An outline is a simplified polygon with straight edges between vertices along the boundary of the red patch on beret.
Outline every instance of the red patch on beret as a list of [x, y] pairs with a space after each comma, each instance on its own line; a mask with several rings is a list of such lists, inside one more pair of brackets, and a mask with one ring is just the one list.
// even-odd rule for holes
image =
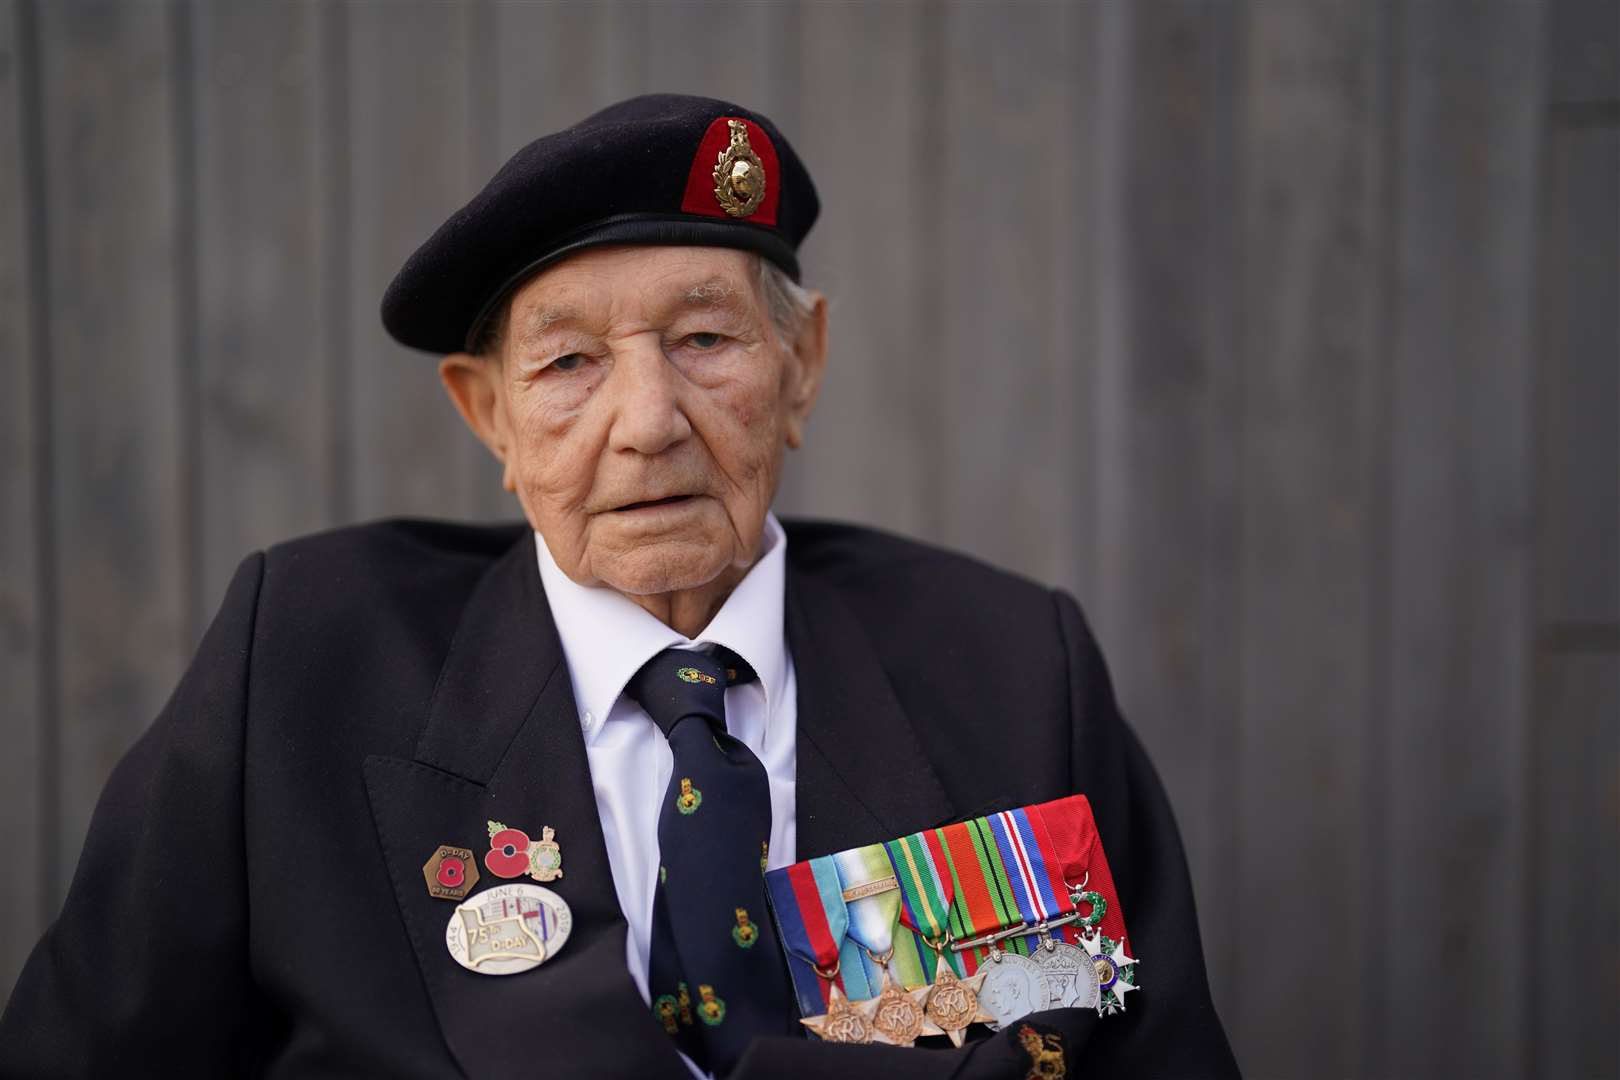
[[[772, 226], [777, 225], [777, 212], [782, 182], [776, 151], [769, 137], [758, 124], [740, 117], [719, 117], [710, 124], [698, 147], [690, 170], [681, 208], [682, 212]], [[730, 145], [730, 120], [741, 120], [746, 127], [749, 144], [760, 160], [765, 176], [766, 185], [762, 202], [753, 213], [741, 218], [731, 218], [715, 197], [714, 167]]]

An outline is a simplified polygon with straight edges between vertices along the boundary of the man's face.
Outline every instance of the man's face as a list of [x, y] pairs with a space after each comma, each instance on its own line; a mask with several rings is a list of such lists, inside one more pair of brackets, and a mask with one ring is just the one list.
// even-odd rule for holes
[[515, 292], [498, 358], [448, 357], [441, 371], [458, 407], [505, 465], [505, 480], [566, 575], [583, 584], [604, 584], [627, 594], [648, 595], [695, 589], [745, 570], [757, 559], [763, 524], [777, 486], [785, 447], [799, 443], [822, 372], [824, 309], [820, 302], [797, 341], [785, 341], [765, 304], [756, 258], [727, 248], [625, 247], [587, 250], [543, 271]]

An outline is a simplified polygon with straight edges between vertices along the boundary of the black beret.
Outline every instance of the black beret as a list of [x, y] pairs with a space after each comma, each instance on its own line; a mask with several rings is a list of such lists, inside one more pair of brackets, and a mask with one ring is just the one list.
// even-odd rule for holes
[[765, 256], [798, 280], [797, 248], [818, 215], [819, 203], [812, 181], [796, 153], [770, 119], [729, 102], [681, 95], [648, 95], [615, 104], [562, 131], [539, 138], [518, 151], [476, 195], [409, 257], [382, 297], [382, 320], [389, 333], [404, 345], [440, 354], [472, 349], [482, 325], [504, 298], [539, 269], [585, 247], [606, 244], [705, 245], [745, 249]]

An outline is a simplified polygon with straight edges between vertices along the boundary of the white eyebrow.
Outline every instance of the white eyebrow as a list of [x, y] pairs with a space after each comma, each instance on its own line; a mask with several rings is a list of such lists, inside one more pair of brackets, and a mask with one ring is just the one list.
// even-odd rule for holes
[[543, 335], [554, 325], [562, 321], [579, 318], [579, 313], [577, 309], [567, 306], [560, 306], [545, 309], [530, 315], [523, 330], [523, 340], [531, 341]]
[[738, 291], [725, 281], [715, 278], [690, 287], [682, 298], [687, 306], [711, 307], [726, 304]]

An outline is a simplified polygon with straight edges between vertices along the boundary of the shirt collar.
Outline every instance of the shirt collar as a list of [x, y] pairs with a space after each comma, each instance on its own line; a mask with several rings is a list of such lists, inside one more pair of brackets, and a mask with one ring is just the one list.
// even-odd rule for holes
[[778, 706], [786, 673], [784, 609], [786, 535], [773, 513], [766, 516], [762, 537], [763, 552], [705, 629], [694, 639], [688, 639], [615, 590], [601, 586], [581, 586], [558, 568], [541, 534], [535, 533], [539, 572], [565, 654], [578, 708], [595, 719], [584, 731], [586, 743], [593, 742], [624, 687], [645, 662], [665, 648], [722, 645], [741, 656], [755, 670], [765, 695], [767, 725]]

